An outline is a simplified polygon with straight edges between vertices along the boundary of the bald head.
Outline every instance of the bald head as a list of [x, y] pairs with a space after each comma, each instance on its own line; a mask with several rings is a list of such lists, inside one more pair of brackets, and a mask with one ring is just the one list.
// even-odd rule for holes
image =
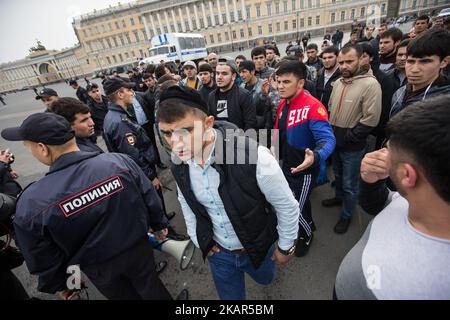
[[216, 67], [218, 62], [218, 55], [215, 53], [213, 52], [209, 54], [207, 58], [209, 64], [210, 64], [214, 71]]

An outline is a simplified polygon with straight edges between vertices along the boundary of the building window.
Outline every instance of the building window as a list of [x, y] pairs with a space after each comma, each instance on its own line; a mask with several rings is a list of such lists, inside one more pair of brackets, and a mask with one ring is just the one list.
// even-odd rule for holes
[[292, 20], [292, 28], [295, 30], [297, 27], [297, 20]]
[[112, 55], [112, 56], [114, 63], [117, 63], [117, 59], [115, 55]]
[[127, 51], [125, 54], [125, 58], [128, 59], [129, 59], [129, 54]]
[[320, 0], [316, 0], [316, 7], [319, 8], [320, 6]]
[[229, 41], [229, 33], [227, 32], [225, 32], [225, 40], [228, 41]]
[[215, 23], [217, 25], [221, 24], [220, 23], [219, 19], [219, 15], [217, 13], [214, 17]]
[[188, 21], [185, 21], [185, 29], [186, 31], [190, 30], [189, 23]]
[[308, 17], [308, 26], [312, 26], [312, 17]]
[[281, 30], [280, 26], [280, 22], [277, 22], [276, 27], [276, 31], [279, 32], [280, 32], [280, 28]]
[[[381, 14], [385, 14], [386, 12], [385, 13], [386, 7], [386, 3], [383, 3], [381, 6]], [[423, 5], [426, 6], [428, 5]]]
[[237, 11], [238, 17], [237, 16], [238, 21], [244, 20], [243, 19], [242, 14], [242, 10], [240, 9]]
[[109, 66], [111, 64], [111, 60], [110, 57], [106, 57], [106, 59], [108, 63]]
[[165, 26], [162, 28], [164, 29], [164, 33], [167, 34], [168, 32], [168, 28], [169, 27]]
[[233, 39], [236, 39], [237, 37], [235, 29], [234, 31], [233, 29], [232, 34]]
[[212, 33], [210, 36], [210, 43], [213, 44], [214, 44], [214, 36]]
[[139, 49], [140, 57], [144, 57], [144, 54], [142, 49]]
[[218, 43], [221, 43], [222, 41], [222, 37], [221, 33], [218, 33], [217, 36]]
[[127, 43], [130, 44], [131, 44], [131, 40], [128, 32], [127, 34], [126, 32], [125, 36], [127, 40]]
[[312, 0], [308, 0], [308, 8], [312, 8]]
[[261, 35], [262, 35], [263, 31], [262, 33], [262, 26], [258, 26], [258, 34]]
[[345, 11], [341, 11], [340, 18], [341, 22], [345, 20]]
[[118, 47], [117, 39], [115, 37], [111, 38], [113, 39], [114, 45], [116, 47]]
[[178, 27], [178, 32], [181, 32], [182, 30], [182, 24], [179, 22], [177, 23]]
[[119, 35], [119, 39], [121, 43], [122, 46], [126, 45], [125, 44], [123, 37], [123, 35]]
[[252, 37], [252, 29], [250, 26], [248, 29], [248, 37]]
[[270, 33], [274, 32], [273, 31], [272, 26], [272, 24], [269, 24], [268, 27], [269, 34]]
[[259, 17], [261, 16], [261, 7], [258, 3], [258, 5], [256, 5], [256, 16]]
[[122, 54], [118, 53], [120, 54], [118, 54], [120, 62], [123, 62], [123, 58]]
[[136, 56], [135, 53], [134, 49], [131, 53], [133, 58], [134, 57]]
[[112, 25], [113, 24], [109, 23], [108, 24], [109, 31], [112, 31]]
[[227, 23], [228, 19], [227, 21], [227, 17], [226, 13], [223, 13], [222, 16], [222, 21], [225, 23]]
[[132, 18], [130, 18], [131, 25], [134, 26], [135, 24], [134, 19]]
[[284, 1], [283, 6], [284, 8], [284, 12], [287, 13], [288, 11], [288, 1]]
[[352, 9], [351, 12], [350, 19], [353, 20], [355, 19], [355, 9]]
[[304, 0], [300, 0], [300, 8], [303, 9], [304, 9]]
[[304, 28], [304, 18], [301, 18], [300, 21], [300, 27], [303, 28]]
[[333, 23], [331, 24], [335, 23], [335, 13], [333, 13], [335, 12], [331, 13], [330, 23]]
[[116, 21], [115, 24], [116, 29], [120, 29], [118, 21]]
[[112, 48], [112, 46], [109, 38], [107, 38], [106, 41], [108, 48]]
[[244, 30], [245, 29], [240, 29], [240, 37], [243, 38], [245, 37]]
[[271, 11], [271, 4], [269, 3], [266, 4], [267, 8], [267, 15], [270, 16], [271, 16], [272, 12]]
[[122, 20], [122, 27], [125, 28], [126, 28], [126, 25], [125, 20]]
[[280, 4], [281, 3], [277, 2], [275, 4], [275, 14], [279, 14], [280, 12]]
[[234, 11], [231, 11], [230, 14], [230, 22], [235, 22], [235, 20]]
[[212, 27], [212, 21], [211, 16], [208, 16], [207, 19], [207, 25], [208, 27]]
[[287, 31], [288, 29], [288, 21], [285, 21], [284, 24], [284, 30]]
[[171, 32], [175, 32], [176, 30], [175, 31], [175, 27], [172, 23], [170, 26], [170, 28]]
[[292, 9], [292, 10], [296, 10], [296, 1], [298, 0], [292, 0], [292, 5], [291, 3]]
[[251, 7], [249, 6], [247, 6], [245, 7], [246, 11], [246, 18], [249, 19], [251, 18]]
[[412, 2], [412, 9], [416, 9], [417, 2], [418, 1], [414, 0]]
[[[197, 25], [195, 19], [192, 19], [192, 22], [193, 30], [196, 30], [197, 29]], [[165, 29], [166, 31], [166, 26]]]
[[316, 17], [316, 25], [320, 25], [320, 15], [319, 15], [317, 16]]

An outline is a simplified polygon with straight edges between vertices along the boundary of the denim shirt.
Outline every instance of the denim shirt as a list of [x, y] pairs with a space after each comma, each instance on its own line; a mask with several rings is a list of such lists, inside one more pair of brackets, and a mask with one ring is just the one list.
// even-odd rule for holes
[[148, 122], [148, 120], [139, 102], [135, 96], [133, 96], [133, 106], [135, 111], [136, 117], [138, 124], [142, 126]]
[[[283, 174], [279, 165], [268, 149], [264, 147], [258, 147], [257, 176], [257, 180], [258, 186], [268, 201], [274, 208], [277, 214], [278, 224], [277, 228], [279, 235], [279, 240], [278, 244], [281, 249], [287, 250], [293, 246], [294, 242], [297, 238], [299, 215], [299, 204], [295, 199]], [[214, 240], [225, 249], [232, 250], [242, 249], [243, 247], [235, 232], [226, 212], [218, 190], [220, 180], [220, 176], [216, 169], [210, 165], [214, 162], [214, 146], [211, 153], [203, 167], [196, 164], [194, 158], [188, 161], [191, 184], [191, 188], [196, 198], [206, 209], [211, 219], [213, 227]], [[179, 188], [177, 186], [178, 197], [186, 223], [188, 233], [195, 245], [199, 247], [196, 235], [196, 217], [184, 198]]]

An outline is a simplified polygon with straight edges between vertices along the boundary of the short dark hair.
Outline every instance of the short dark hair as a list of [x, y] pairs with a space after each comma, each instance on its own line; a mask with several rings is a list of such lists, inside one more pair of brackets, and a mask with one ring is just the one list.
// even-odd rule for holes
[[380, 29], [380, 27], [384, 27], [388, 28], [388, 27], [387, 23], [381, 23], [379, 27]]
[[253, 61], [249, 60], [246, 60], [242, 62], [241, 63], [239, 66], [239, 72], [241, 72], [243, 70], [248, 70], [250, 72], [255, 70], [256, 69], [255, 64]]
[[350, 35], [356, 34], [357, 35], [358, 34], [358, 30], [353, 30]]
[[158, 110], [156, 116], [157, 122], [172, 123], [184, 118], [187, 114], [191, 113], [198, 116], [203, 118], [207, 116], [203, 111], [197, 108], [193, 108], [193, 107], [186, 104], [184, 100], [177, 98], [171, 98], [160, 102]]
[[318, 51], [318, 47], [317, 44], [313, 43], [311, 43], [307, 45], [306, 50], [310, 50], [313, 49], [317, 51]]
[[152, 74], [155, 72], [156, 66], [154, 64], [151, 64], [147, 65], [145, 70], [144, 73]]
[[357, 44], [347, 44], [341, 49], [340, 53], [345, 54], [349, 53], [353, 48], [356, 51], [358, 59], [359, 58], [360, 58], [363, 52], [362, 53], [362, 48]]
[[154, 73], [155, 73], [155, 77], [158, 79], [162, 77], [162, 76], [166, 74], [166, 68], [168, 68], [164, 65], [161, 65], [161, 64], [157, 66]]
[[206, 63], [201, 64], [198, 68], [198, 72], [200, 73], [201, 72], [206, 72], [213, 73], [214, 71], [210, 64], [206, 62]]
[[306, 79], [307, 73], [307, 69], [303, 62], [299, 61], [287, 61], [283, 63], [282, 63], [276, 72], [276, 76], [281, 76], [285, 74], [292, 74], [297, 78], [300, 80], [305, 79]]
[[326, 48], [322, 51], [322, 54], [327, 53], [331, 53], [337, 56], [338, 56], [339, 52], [339, 49], [337, 47], [333, 46], [330, 46]]
[[243, 55], [238, 55], [237, 57], [236, 55], [235, 61], [238, 59], [240, 59], [244, 61], [246, 61], [247, 60], [245, 56]]
[[371, 46], [369, 42], [365, 41], [366, 42], [361, 42], [356, 45], [362, 49], [360, 50], [364, 53], [367, 53], [369, 56], [373, 58], [375, 55], [375, 51], [372, 46]]
[[276, 52], [276, 50], [274, 46], [272, 45], [267, 45], [265, 48], [265, 50], [271, 50], [275, 52]]
[[395, 42], [401, 41], [403, 37], [403, 33], [400, 29], [396, 28], [391, 28], [387, 30], [380, 35], [380, 39], [386, 38], [390, 38]]
[[86, 105], [77, 99], [69, 97], [63, 97], [52, 103], [52, 112], [62, 116], [72, 125], [75, 120], [76, 114], [86, 114], [90, 112], [90, 108]]
[[142, 77], [145, 81], [146, 80], [150, 78], [154, 79], [154, 76], [152, 74], [148, 73], [144, 73]]
[[256, 47], [252, 49], [251, 54], [251, 55], [252, 60], [254, 56], [264, 55], [265, 58], [266, 56], [266, 51], [264, 47], [260, 46], [261, 47]]
[[407, 54], [413, 57], [419, 58], [423, 58], [423, 57], [436, 55], [440, 57], [441, 62], [445, 57], [450, 55], [450, 33], [445, 30], [430, 30], [425, 33], [419, 37], [412, 39], [408, 45], [407, 50]]
[[443, 95], [415, 103], [394, 116], [389, 122], [387, 126], [387, 133], [389, 137], [389, 143], [395, 148], [405, 152], [413, 157], [414, 161], [418, 164], [424, 175], [441, 198], [450, 204], [450, 136], [449, 132], [450, 114], [448, 110], [448, 102], [450, 99], [450, 95]]
[[405, 39], [403, 40], [399, 43], [398, 48], [405, 47], [407, 47], [409, 44], [411, 40], [412, 39]]
[[416, 22], [419, 20], [426, 20], [428, 25], [429, 23], [429, 21], [430, 19], [428, 15], [422, 15], [418, 17], [415, 21]]

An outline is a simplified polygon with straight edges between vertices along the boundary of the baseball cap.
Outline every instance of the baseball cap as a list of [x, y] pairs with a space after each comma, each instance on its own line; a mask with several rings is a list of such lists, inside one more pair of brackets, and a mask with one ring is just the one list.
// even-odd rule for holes
[[127, 82], [120, 78], [118, 78], [114, 77], [114, 78], [109, 79], [103, 84], [103, 88], [106, 95], [109, 95], [113, 93], [122, 88], [126, 88], [131, 89], [135, 88], [135, 83]]
[[69, 81], [69, 85], [76, 85], [77, 83], [77, 81], [73, 79]]
[[36, 113], [31, 115], [24, 120], [20, 127], [7, 128], [1, 131], [1, 135], [5, 140], [12, 141], [22, 141], [26, 140], [49, 145], [61, 145], [72, 139], [75, 135], [74, 131], [73, 131], [69, 122], [62, 116], [49, 112], [45, 112], [43, 113]]
[[182, 69], [183, 69], [187, 66], [190, 66], [196, 69], [197, 69], [197, 67], [195, 63], [196, 62], [190, 61], [186, 61], [183, 65]]
[[54, 90], [50, 88], [44, 88], [38, 93], [40, 94], [36, 96], [35, 99], [38, 100], [42, 99], [42, 97], [58, 96], [57, 92]]
[[218, 65], [226, 65], [230, 67], [232, 71], [233, 72], [237, 74], [238, 73], [238, 69], [236, 63], [232, 60], [221, 58], [220, 58], [218, 62]]
[[200, 110], [207, 114], [208, 112], [208, 108], [206, 104], [203, 100], [200, 95], [196, 90], [186, 87], [172, 86], [162, 93], [160, 97], [160, 105], [164, 100], [173, 99], [178, 99], [182, 100], [187, 105]]
[[199, 73], [202, 72], [208, 72], [212, 73], [213, 72], [213, 68], [207, 63], [205, 64], [200, 65], [198, 69]]

